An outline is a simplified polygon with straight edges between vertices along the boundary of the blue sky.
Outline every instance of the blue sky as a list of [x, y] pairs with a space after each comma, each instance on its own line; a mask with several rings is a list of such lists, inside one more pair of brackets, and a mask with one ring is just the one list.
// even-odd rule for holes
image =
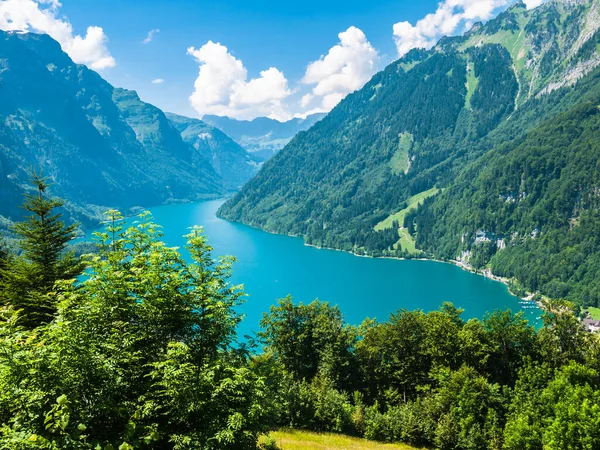
[[[488, 19], [507, 7], [515, 0], [402, 0], [306, 0], [299, 2], [268, 0], [247, 1], [237, 0], [201, 1], [179, 0], [0, 0], [0, 29], [15, 28], [48, 33], [60, 42], [73, 59], [97, 70], [114, 85], [138, 91], [142, 99], [169, 111], [194, 116], [212, 113], [246, 119], [266, 115], [282, 120], [298, 115], [329, 110], [347, 94], [361, 87], [371, 76], [412, 47], [432, 45], [441, 35], [461, 33], [475, 21]], [[540, 1], [528, 0], [535, 7]], [[150, 30], [157, 30], [147, 39]]]
[[[258, 76], [260, 71], [276, 66], [292, 83], [301, 81], [308, 63], [316, 60], [338, 42], [338, 34], [351, 26], [359, 27], [375, 47], [391, 61], [397, 54], [392, 34], [392, 25], [401, 20], [416, 21], [436, 8], [437, 1], [376, 0], [370, 1], [309, 0], [298, 2], [270, 0], [253, 1], [235, 0], [205, 1], [179, 0], [146, 0], [142, 9], [138, 1], [100, 0], [63, 0], [62, 11], [77, 29], [84, 30], [89, 23], [102, 26], [110, 40], [108, 46], [118, 65], [114, 68], [104, 71], [103, 75], [112, 83], [119, 86], [136, 89], [144, 99], [165, 109], [190, 115], [196, 114], [188, 100], [198, 73], [198, 64], [185, 52], [189, 46], [199, 47], [210, 40], [223, 44], [238, 58], [242, 60], [250, 76]], [[142, 41], [151, 29], [159, 29], [150, 44], [142, 45]], [[165, 79], [163, 85], [151, 84], [152, 79]]]

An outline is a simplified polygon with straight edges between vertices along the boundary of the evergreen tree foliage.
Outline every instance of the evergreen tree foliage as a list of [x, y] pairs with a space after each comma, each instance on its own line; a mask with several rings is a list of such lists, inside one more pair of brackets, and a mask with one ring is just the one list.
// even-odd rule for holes
[[[600, 243], [598, 239], [600, 227], [598, 190], [600, 148], [599, 113], [600, 94], [597, 88], [590, 93], [592, 98], [546, 122], [518, 141], [505, 144], [489, 152], [458, 178], [453, 186], [422, 207], [416, 214], [415, 221], [417, 244], [430, 253], [453, 259], [463, 251], [471, 251], [471, 262], [476, 269], [488, 266], [498, 275], [516, 279], [527, 291], [540, 293], [553, 298], [565, 298], [583, 305], [597, 305], [600, 300], [598, 291]], [[475, 238], [481, 231], [492, 237], [490, 242], [477, 242]], [[504, 244], [502, 249], [496, 245], [501, 239]]]
[[8, 265], [10, 257], [10, 253], [8, 249], [4, 240], [0, 238], [0, 283], [1, 283], [4, 277], [4, 275]]
[[51, 197], [48, 192], [49, 186], [47, 179], [32, 171], [31, 178], [33, 193], [27, 195], [23, 207], [29, 214], [23, 222], [15, 224], [14, 231], [19, 239], [20, 254], [10, 256], [10, 270], [2, 269], [2, 301], [20, 312], [22, 323], [29, 327], [34, 327], [50, 321], [57, 309], [56, 301], [48, 294], [52, 292], [57, 281], [71, 279], [77, 277], [83, 269], [83, 265], [68, 248], [69, 242], [76, 237], [77, 224], [66, 225], [61, 219], [61, 213], [56, 211], [65, 204], [62, 200]]

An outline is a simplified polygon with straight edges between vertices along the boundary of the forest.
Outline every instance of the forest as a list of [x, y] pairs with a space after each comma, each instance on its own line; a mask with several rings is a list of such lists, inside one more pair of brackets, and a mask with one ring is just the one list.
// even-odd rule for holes
[[[78, 258], [70, 249], [76, 226], [65, 224], [60, 215], [61, 201], [49, 195], [47, 180], [34, 174], [33, 189], [23, 203], [29, 217], [15, 226], [18, 248], [4, 246], [0, 260], [0, 448], [13, 449], [257, 449], [259, 438], [271, 430], [288, 428], [341, 433], [387, 442], [404, 442], [415, 446], [444, 449], [593, 449], [600, 444], [600, 336], [583, 330], [570, 302], [561, 300], [547, 301], [542, 328], [536, 330], [521, 314], [494, 310], [482, 319], [463, 320], [462, 310], [449, 303], [432, 312], [399, 310], [383, 322], [367, 319], [358, 326], [347, 324], [339, 308], [320, 301], [298, 305], [290, 298], [280, 299], [263, 317], [254, 340], [237, 341], [236, 328], [242, 319], [238, 308], [244, 297], [241, 288], [229, 282], [234, 258], [215, 259], [201, 228], [190, 230], [186, 251], [166, 246], [159, 227], [146, 212], [130, 228], [124, 228], [118, 211], [107, 212], [104, 230], [95, 234], [96, 252]], [[276, 442], [261, 439], [262, 449], [276, 449]]]
[[[597, 183], [600, 179], [599, 150], [599, 97], [595, 97], [545, 123], [515, 143], [501, 145], [489, 152], [434, 201], [426, 201], [423, 208], [415, 212], [412, 227], [417, 230], [416, 237], [419, 247], [443, 257], [450, 258], [464, 250], [471, 251], [479, 267], [489, 265], [497, 275], [515, 279], [529, 292], [538, 292], [553, 298], [567, 298], [584, 306], [595, 306], [599, 304], [600, 254], [600, 200]], [[490, 251], [475, 241], [477, 231], [492, 231], [494, 236], [494, 246], [501, 239], [507, 248]]]

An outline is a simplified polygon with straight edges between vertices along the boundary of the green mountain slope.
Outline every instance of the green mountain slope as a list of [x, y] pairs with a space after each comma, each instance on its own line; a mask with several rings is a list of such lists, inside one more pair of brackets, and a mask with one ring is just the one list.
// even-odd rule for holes
[[600, 298], [600, 89], [596, 88], [595, 97], [552, 119], [516, 142], [496, 148], [468, 169], [453, 186], [416, 212], [413, 223], [418, 230], [417, 241], [420, 247], [433, 254], [451, 258], [461, 253], [474, 264], [480, 267], [488, 263], [496, 274], [517, 279], [525, 288], [557, 298], [565, 297], [587, 305], [599, 305]]
[[23, 212], [18, 207], [27, 184], [27, 171], [31, 166], [40, 169], [53, 181], [53, 193], [67, 199], [67, 214], [87, 224], [95, 224], [103, 207], [129, 208], [137, 205], [150, 206], [169, 201], [184, 201], [222, 195], [227, 190], [208, 160], [183, 140], [178, 132], [159, 109], [140, 101], [136, 93], [115, 88], [85, 66], [75, 64], [61, 49], [59, 44], [46, 35], [0, 32], [0, 204], [0, 215], [13, 220]]
[[[374, 255], [412, 256], [417, 250], [435, 257], [456, 258], [477, 239], [477, 231], [494, 234], [501, 232], [487, 223], [483, 230], [472, 216], [462, 216], [453, 188], [460, 179], [467, 186], [479, 173], [475, 167], [485, 167], [494, 152], [513, 147], [519, 155], [519, 145], [528, 133], [538, 133], [551, 119], [574, 113], [584, 101], [595, 101], [589, 94], [598, 87], [596, 73], [589, 75], [600, 63], [600, 0], [577, 1], [554, 0], [530, 12], [520, 3], [484, 25], [478, 24], [465, 36], [443, 39], [430, 51], [414, 50], [378, 74], [361, 90], [347, 97], [326, 117], [308, 131], [300, 134], [283, 150], [264, 165], [260, 173], [219, 210], [222, 216], [277, 232], [303, 235], [308, 243]], [[442, 189], [444, 193], [428, 197], [417, 213], [407, 208], [409, 201], [435, 188]], [[499, 251], [496, 265], [503, 274], [514, 275], [516, 268], [504, 262], [501, 271]], [[555, 151], [567, 156], [570, 151], [558, 137]], [[557, 216], [559, 205], [546, 201], [547, 214]], [[495, 194], [481, 183], [481, 194], [490, 200]], [[463, 218], [447, 226], [443, 217], [456, 215]], [[509, 220], [503, 210], [497, 210], [496, 221]], [[593, 190], [592, 177], [588, 172], [586, 190]], [[469, 212], [474, 215], [486, 205], [475, 205]], [[539, 190], [548, 191], [554, 184], [539, 184]], [[405, 224], [393, 221], [400, 213]], [[376, 226], [387, 220], [393, 227]], [[529, 205], [525, 207], [531, 215], [536, 207]], [[534, 283], [524, 283], [534, 289]]]
[[304, 119], [296, 118], [290, 120], [286, 122], [280, 122], [276, 120], [264, 117], [257, 118], [251, 121], [238, 120], [221, 116], [207, 115], [203, 117], [203, 121], [217, 128], [225, 133], [252, 154], [254, 158], [259, 160], [264, 161], [270, 158], [287, 144], [298, 132], [307, 130], [326, 115], [319, 113], [308, 116]]
[[167, 113], [167, 117], [179, 132], [185, 142], [192, 145], [202, 157], [210, 161], [212, 166], [221, 177], [228, 188], [233, 189], [239, 188], [257, 173], [261, 161], [248, 152], [224, 133], [200, 120]]

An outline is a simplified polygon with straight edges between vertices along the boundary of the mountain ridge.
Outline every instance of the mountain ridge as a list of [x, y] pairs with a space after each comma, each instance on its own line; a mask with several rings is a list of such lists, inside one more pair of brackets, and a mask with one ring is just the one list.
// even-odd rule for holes
[[258, 159], [264, 161], [270, 158], [288, 143], [298, 132], [306, 130], [324, 117], [326, 113], [318, 113], [310, 115], [303, 119], [299, 118], [295, 118], [285, 122], [281, 122], [276, 120], [265, 117], [259, 117], [249, 121], [239, 120], [223, 116], [205, 115], [203, 121], [219, 129], [235, 140], [239, 144]]
[[166, 112], [166, 116], [179, 132], [185, 142], [191, 145], [209, 160], [216, 171], [224, 180], [226, 186], [230, 189], [238, 189], [246, 182], [256, 174], [260, 166], [261, 160], [248, 152], [225, 133], [201, 120]]
[[78, 220], [86, 226], [95, 226], [102, 217], [102, 211], [108, 208], [118, 208], [126, 211], [137, 206], [147, 207], [169, 202], [178, 202], [220, 197], [233, 190], [241, 180], [228, 180], [227, 172], [213, 167], [214, 153], [243, 150], [220, 132], [211, 128], [206, 130], [218, 134], [218, 142], [210, 154], [184, 141], [179, 131], [160, 109], [141, 100], [136, 92], [114, 87], [95, 72], [72, 61], [57, 42], [47, 35], [0, 31], [0, 175], [4, 181], [0, 186], [0, 214], [9, 221], [21, 217], [20, 203], [23, 193], [29, 191], [28, 172], [32, 167], [42, 172], [52, 183], [51, 192], [66, 199], [65, 212], [70, 220]]

